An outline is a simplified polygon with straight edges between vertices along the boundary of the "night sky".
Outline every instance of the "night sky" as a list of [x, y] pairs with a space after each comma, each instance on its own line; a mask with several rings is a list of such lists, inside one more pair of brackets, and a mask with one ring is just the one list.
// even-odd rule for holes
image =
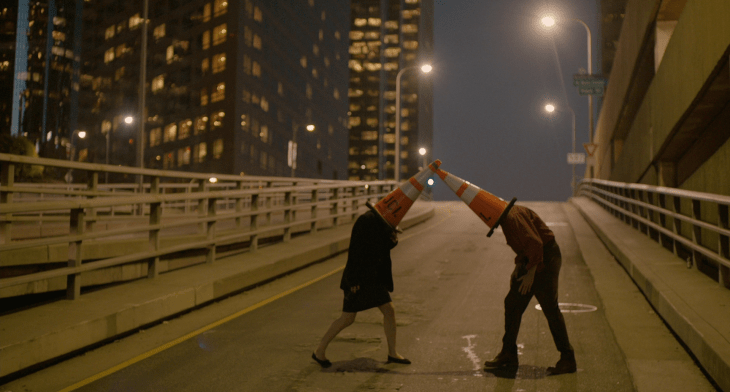
[[[591, 28], [593, 48], [593, 74], [600, 74], [598, 0], [435, 0], [435, 47], [434, 72], [427, 76], [434, 78], [434, 150], [428, 160], [441, 159], [443, 169], [507, 200], [517, 196], [518, 201], [565, 201], [570, 197], [571, 167], [567, 162], [567, 155], [572, 149], [572, 115], [566, 105], [570, 105], [576, 113], [576, 152], [585, 152], [582, 144], [588, 142], [588, 97], [579, 95], [573, 84], [573, 74], [587, 68], [587, 37], [585, 28], [572, 18], [582, 19]], [[434, 186], [435, 200], [456, 200], [456, 195], [439, 179]], [[551, 13], [560, 21], [551, 31], [540, 26], [540, 20], [545, 13]], [[558, 108], [550, 115], [543, 109], [548, 100]], [[576, 165], [576, 176], [579, 181], [585, 173], [585, 165]], [[601, 98], [594, 98], [594, 109], [600, 106]]]

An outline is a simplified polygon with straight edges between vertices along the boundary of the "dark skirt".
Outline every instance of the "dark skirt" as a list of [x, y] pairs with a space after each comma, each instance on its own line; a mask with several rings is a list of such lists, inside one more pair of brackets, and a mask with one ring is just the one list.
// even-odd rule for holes
[[346, 290], [344, 291], [343, 312], [353, 313], [366, 310], [386, 304], [392, 301], [388, 292], [383, 286], [363, 286], [356, 293]]

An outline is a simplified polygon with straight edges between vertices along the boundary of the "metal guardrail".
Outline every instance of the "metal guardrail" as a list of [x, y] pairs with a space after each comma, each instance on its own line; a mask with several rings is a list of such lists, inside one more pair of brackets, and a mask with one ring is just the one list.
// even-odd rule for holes
[[[146, 264], [148, 278], [153, 278], [160, 274], [160, 257], [184, 251], [204, 249], [206, 264], [215, 262], [217, 248], [236, 244], [247, 247], [249, 251], [257, 251], [261, 236], [275, 236], [286, 243], [296, 231], [314, 233], [319, 229], [353, 221], [364, 208], [366, 201], [375, 202], [395, 188], [394, 181], [364, 182], [293, 178], [222, 175], [139, 169], [0, 154], [1, 171], [0, 196], [0, 266], [22, 265], [13, 261], [21, 252], [68, 245], [67, 266], [16, 276], [0, 278], [0, 289], [66, 277], [67, 299], [79, 298], [81, 291], [81, 274], [136, 263]], [[22, 164], [40, 165], [87, 171], [89, 184], [15, 184], [16, 166]], [[148, 244], [143, 251], [132, 250], [125, 254], [85, 260], [83, 250], [86, 246], [135, 236]], [[98, 184], [99, 174], [106, 172], [142, 175], [148, 181], [141, 184]], [[162, 246], [162, 232], [190, 234], [192, 228], [197, 233], [188, 240]], [[42, 230], [33, 238], [22, 237], [22, 232], [40, 226]], [[43, 224], [56, 226], [56, 235], [42, 235]]]
[[580, 182], [579, 195], [589, 197], [621, 220], [637, 229], [662, 245], [687, 262], [688, 268], [696, 267], [706, 274], [717, 279], [721, 286], [730, 288], [730, 236], [729, 215], [730, 197], [726, 196], [671, 188], [631, 183], [624, 183], [593, 179], [585, 179]]

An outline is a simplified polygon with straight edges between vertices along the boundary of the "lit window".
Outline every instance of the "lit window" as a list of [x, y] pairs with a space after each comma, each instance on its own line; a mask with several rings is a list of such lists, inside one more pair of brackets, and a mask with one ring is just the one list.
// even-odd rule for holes
[[363, 39], [364, 35], [365, 35], [364, 32], [360, 31], [351, 31], [349, 35], [350, 39], [354, 41]]
[[158, 127], [151, 130], [150, 131], [150, 147], [158, 146], [161, 142], [162, 136], [162, 129]]
[[402, 32], [405, 33], [417, 33], [418, 31], [418, 26], [415, 24], [404, 24], [402, 27]]
[[356, 18], [354, 22], [355, 26], [360, 27], [365, 26], [367, 23], [367, 19], [363, 18]]
[[222, 111], [219, 112], [215, 113], [212, 116], [211, 128], [214, 129], [219, 128], [223, 126], [223, 120], [226, 114]]
[[379, 122], [377, 118], [368, 118], [366, 121], [367, 125], [371, 127], [377, 127]]
[[206, 106], [208, 103], [208, 99], [209, 99], [206, 88], [202, 88], [200, 92], [200, 105], [202, 106]]
[[211, 102], [218, 102], [224, 99], [225, 97], [225, 83], [219, 83], [211, 95]]
[[396, 21], [386, 21], [385, 23], [385, 27], [390, 30], [397, 30], [398, 28], [398, 22]]
[[260, 105], [263, 111], [267, 112], [269, 111], [269, 103], [267, 99], [263, 96], [262, 95]]
[[124, 77], [125, 71], [125, 67], [119, 67], [115, 72], [115, 81], [117, 81]]
[[354, 89], [350, 88], [348, 91], [348, 96], [351, 97], [359, 97], [363, 95], [364, 93], [364, 91], [360, 89]]
[[151, 84], [151, 88], [152, 92], [156, 92], [164, 88], [164, 75], [160, 75], [154, 78], [153, 77]]
[[383, 67], [386, 71], [394, 71], [398, 69], [398, 63], [396, 62], [388, 62], [390, 63], [385, 63]]
[[399, 41], [398, 36], [397, 34], [389, 34], [384, 36], [384, 43], [387, 44], [398, 44]]
[[226, 55], [225, 53], [221, 53], [213, 56], [212, 72], [215, 74], [224, 71], [226, 67]]
[[419, 0], [405, 0], [405, 3], [408, 4], [418, 4]]
[[397, 47], [392, 47], [394, 48], [386, 48], [385, 51], [385, 56], [390, 58], [397, 57], [400, 53], [400, 51], [401, 49]]
[[213, 30], [213, 35], [212, 42], [213, 40], [213, 45], [217, 45], [222, 43], [226, 41], [227, 29], [227, 24], [221, 24], [223, 25], [216, 26]]
[[300, 63], [303, 68], [306, 68], [307, 66], [307, 60], [306, 56], [302, 56], [300, 60]]
[[214, 3], [213, 8], [214, 16], [219, 16], [225, 14], [227, 11], [228, 4], [227, 0], [215, 0]]
[[210, 3], [206, 3], [203, 9], [203, 16], [202, 20], [203, 22], [207, 22], [210, 20], [211, 16], [211, 5]]
[[370, 141], [374, 140], [378, 140], [378, 131], [363, 131], [361, 134], [361, 139], [364, 140]]
[[203, 50], [208, 49], [210, 46], [210, 32], [207, 30], [203, 32], [201, 38], [201, 46]]
[[262, 75], [261, 67], [259, 63], [255, 61], [253, 61], [252, 68], [252, 75], [257, 77], [261, 77]]
[[115, 49], [113, 48], [109, 48], [111, 49], [106, 50], [104, 56], [104, 62], [107, 63], [108, 63], [114, 60], [115, 56]]
[[171, 45], [167, 47], [166, 54], [166, 58], [167, 64], [171, 64], [174, 60], [175, 54], [174, 47]]
[[335, 39], [339, 40], [341, 39], [341, 35], [339, 31], [335, 31], [334, 34]]
[[105, 30], [105, 40], [108, 40], [114, 37], [115, 33], [115, 29], [116, 30], [114, 25], [112, 25]]
[[260, 139], [265, 143], [269, 141], [269, 133], [268, 126], [264, 125], [261, 125], [259, 135]]
[[404, 48], [408, 50], [416, 50], [418, 47], [418, 41], [410, 40], [412, 41], [405, 41], [403, 45]]
[[189, 118], [185, 120], [181, 121], [179, 125], [179, 130], [178, 139], [182, 140], [190, 136], [190, 132], [192, 127], [192, 122]]
[[336, 88], [334, 88], [333, 93], [333, 97], [338, 100], [340, 99], [340, 93], [338, 89]]
[[365, 68], [369, 71], [377, 71], [381, 69], [382, 67], [383, 66], [379, 63], [377, 63], [365, 62]]
[[262, 22], [263, 20], [263, 15], [259, 7], [255, 7], [253, 16], [254, 20], [258, 22]]
[[65, 33], [58, 31], [54, 30], [52, 33], [52, 36], [54, 40], [60, 41], [64, 41], [66, 37]]
[[380, 37], [380, 33], [377, 31], [372, 31], [365, 33], [365, 39], [370, 40], [378, 40]]
[[163, 165], [163, 169], [169, 169], [174, 167], [174, 157], [173, 153], [168, 153], [164, 155]]
[[208, 116], [200, 116], [195, 119], [195, 121], [194, 134], [197, 135], [206, 131], [207, 124], [208, 120]]
[[218, 159], [222, 157], [223, 151], [224, 146], [223, 139], [215, 139], [214, 144], [213, 153], [214, 159]]
[[201, 65], [201, 75], [206, 75], [207, 73], [210, 69], [209, 60], [206, 58], [202, 60]]
[[379, 18], [368, 18], [368, 25], [373, 26], [380, 26], [381, 24], [381, 19]]
[[123, 44], [116, 47], [116, 57], [118, 58], [123, 56], [128, 50], [126, 44]]
[[350, 60], [349, 63], [349, 68], [356, 72], [361, 72], [363, 71], [363, 67], [360, 61], [356, 60]]
[[311, 85], [308, 83], [307, 82], [305, 90], [307, 98], [312, 100], [313, 92]]
[[178, 165], [180, 166], [185, 165], [189, 165], [190, 164], [191, 156], [191, 149], [190, 147], [186, 147], [179, 150], [179, 158]]
[[142, 22], [143, 20], [138, 13], [129, 18], [129, 28], [130, 30], [135, 28], [139, 26]]
[[256, 34], [254, 34], [253, 39], [253, 47], [260, 50], [262, 49], [262, 41], [261, 37]]
[[349, 125], [350, 127], [359, 126], [361, 123], [361, 118], [359, 117], [350, 117], [349, 120]]
[[173, 141], [176, 139], [177, 133], [177, 125], [174, 123], [170, 124], [168, 124], [165, 128], [164, 134], [163, 137], [163, 142], [168, 142]]
[[158, 25], [160, 26], [155, 27], [153, 34], [154, 38], [157, 39], [163, 38], [166, 34], [166, 25], [164, 24]]
[[196, 145], [195, 148], [194, 154], [195, 158], [195, 162], [200, 163], [204, 162], [207, 155], [207, 146], [205, 142], [203, 142]]

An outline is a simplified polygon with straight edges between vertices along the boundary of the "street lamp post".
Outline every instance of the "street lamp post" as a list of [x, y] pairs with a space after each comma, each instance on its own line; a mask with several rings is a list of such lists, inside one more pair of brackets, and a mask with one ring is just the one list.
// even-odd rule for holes
[[[400, 80], [404, 72], [411, 69], [418, 68], [419, 66], [408, 66], [410, 67], [405, 67], [398, 72], [396, 79], [396, 116], [395, 139], [395, 159], [394, 178], [397, 183], [400, 179], [400, 145], [401, 143], [400, 138], [401, 116], [401, 100], [400, 87], [401, 85]], [[426, 64], [419, 67], [423, 73], [429, 73], [432, 69], [431, 65]]]
[[422, 147], [420, 148], [419, 149], [419, 154], [421, 155], [422, 159], [422, 164], [421, 169], [425, 168], [427, 164], [426, 159], [427, 149]]
[[[573, 18], [572, 20], [579, 22], [586, 30], [587, 34], [587, 69], [588, 75], [592, 75], [592, 35], [589, 26], [583, 21], [581, 19]], [[589, 143], [593, 144], [594, 128], [593, 98], [591, 94], [588, 95], [589, 111]], [[556, 24], [556, 20], [550, 16], [545, 16], [541, 21], [544, 26], [550, 28]], [[591, 165], [590, 170], [590, 178], [593, 178], [593, 168]]]
[[[566, 107], [571, 111], [572, 119], [572, 153], [575, 154], [576, 152], [576, 117], [573, 109], [569, 106]], [[572, 169], [571, 194], [575, 197], [576, 181], [576, 176], [575, 163], [571, 163]], [[552, 113], [556, 110], [555, 106], [551, 104], [546, 104], [545, 109], [548, 113]]]

